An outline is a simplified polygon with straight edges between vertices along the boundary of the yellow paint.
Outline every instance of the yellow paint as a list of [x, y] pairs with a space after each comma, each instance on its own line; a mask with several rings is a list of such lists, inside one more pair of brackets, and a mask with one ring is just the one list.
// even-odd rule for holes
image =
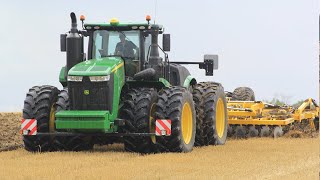
[[225, 120], [226, 122], [225, 113], [225, 109], [223, 101], [221, 98], [219, 98], [216, 106], [216, 132], [217, 130], [218, 137], [222, 138], [224, 134], [225, 128]]
[[49, 124], [49, 132], [54, 132], [55, 130], [54, 124], [55, 118], [55, 112], [54, 103], [51, 107], [50, 111]]
[[280, 107], [275, 106], [273, 107], [266, 103], [261, 102], [247, 101], [228, 101], [228, 124], [239, 125], [287, 125], [293, 123], [294, 121], [299, 122], [303, 120], [308, 120], [311, 127], [314, 128], [314, 124], [313, 122], [314, 118], [319, 117], [319, 107], [312, 98], [310, 98], [305, 100], [303, 104], [297, 109], [293, 113], [293, 107], [288, 106]]
[[185, 143], [185, 144], [189, 144], [191, 140], [193, 132], [193, 122], [192, 111], [189, 103], [187, 101], [183, 106], [182, 112], [181, 123], [181, 128], [183, 139]]
[[116, 71], [118, 69], [124, 65], [123, 61], [122, 63], [118, 65], [111, 71], [112, 73]]

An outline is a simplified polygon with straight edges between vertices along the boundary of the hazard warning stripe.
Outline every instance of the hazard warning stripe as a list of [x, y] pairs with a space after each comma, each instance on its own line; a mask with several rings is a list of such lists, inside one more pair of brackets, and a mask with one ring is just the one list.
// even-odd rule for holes
[[[22, 119], [21, 122], [21, 128], [20, 133], [24, 135], [36, 135], [37, 133], [37, 120], [35, 119]], [[24, 132], [26, 131], [29, 133]]]
[[167, 120], [163, 121], [159, 121], [160, 126], [159, 127], [161, 126], [162, 127], [161, 130], [166, 130], [167, 132], [167, 134], [171, 134], [171, 131], [170, 133], [171, 130], [170, 131], [169, 126], [171, 126], [171, 124], [169, 125], [166, 125], [169, 123], [163, 123], [168, 121], [165, 121]]
[[23, 127], [24, 130], [28, 130], [31, 125], [33, 125], [33, 124], [35, 120], [33, 119], [31, 119], [27, 124], [27, 125]]
[[29, 121], [25, 119], [22, 119], [21, 128], [21, 129], [26, 126], [26, 125]]
[[156, 121], [156, 129], [155, 127], [156, 133], [155, 131], [156, 136], [161, 136], [163, 135], [162, 133], [164, 130], [166, 134], [163, 134], [166, 135], [171, 135], [171, 120], [163, 119], [159, 119], [157, 120]]
[[36, 135], [37, 131], [37, 126], [34, 126], [34, 128], [32, 128], [29, 134], [30, 135]]

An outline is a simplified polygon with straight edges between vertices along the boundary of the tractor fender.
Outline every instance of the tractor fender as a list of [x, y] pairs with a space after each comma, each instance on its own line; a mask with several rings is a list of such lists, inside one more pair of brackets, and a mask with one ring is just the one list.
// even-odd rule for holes
[[188, 89], [190, 86], [190, 85], [194, 85], [198, 83], [197, 82], [195, 78], [193, 76], [189, 75], [189, 77], [188, 75], [183, 84], [183, 88], [184, 87]]
[[65, 69], [66, 67], [65, 66], [61, 68], [59, 76], [59, 82], [63, 85], [61, 86], [65, 87], [67, 86], [67, 82], [65, 74]]

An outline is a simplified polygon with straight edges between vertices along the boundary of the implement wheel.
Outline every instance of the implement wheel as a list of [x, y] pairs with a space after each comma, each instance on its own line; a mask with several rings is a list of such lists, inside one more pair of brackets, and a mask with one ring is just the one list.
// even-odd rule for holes
[[247, 87], [239, 87], [237, 88], [236, 88], [232, 94], [232, 96], [231, 100], [238, 101], [255, 101], [255, 97], [254, 92], [251, 88]]
[[155, 110], [156, 119], [170, 119], [172, 124], [171, 125], [171, 136], [160, 136], [156, 137], [157, 151], [162, 152], [190, 152], [193, 148], [195, 139], [196, 125], [196, 115], [192, 95], [187, 89], [173, 86], [173, 87], [164, 88], [159, 94], [159, 99], [156, 105], [156, 112]]
[[[35, 86], [29, 89], [29, 92], [27, 93], [25, 101], [24, 100], [23, 117], [25, 119], [37, 119], [37, 132], [45, 132], [45, 133], [54, 131], [54, 116], [54, 104], [56, 103], [59, 91], [56, 87], [50, 86], [44, 85], [46, 86]], [[53, 143], [54, 141], [54, 137], [46, 136], [39, 136], [23, 136], [23, 140], [25, 149], [29, 151], [37, 152], [50, 151], [55, 150]]]
[[[155, 121], [154, 117], [155, 105], [157, 101], [158, 97], [157, 91], [152, 88], [138, 88], [134, 89], [131, 89], [126, 93], [123, 104], [122, 108], [120, 110], [120, 118], [127, 120], [125, 125], [122, 129], [123, 132], [130, 133], [154, 133]], [[125, 150], [131, 152], [147, 153], [151, 153], [155, 151], [155, 146], [156, 140], [155, 136], [147, 137], [149, 136], [125, 136], [124, 139]]]
[[[90, 136], [81, 136], [75, 135], [77, 136], [60, 136], [56, 137], [55, 142], [55, 148], [56, 146], [57, 150], [76, 151], [84, 151], [93, 149], [93, 145], [92, 137]], [[62, 110], [69, 110], [69, 100], [68, 89], [63, 89], [65, 90], [61, 90], [58, 96], [58, 99], [55, 105], [55, 109], [57, 113], [58, 112]]]
[[208, 144], [216, 145], [220, 145], [225, 144], [228, 130], [227, 105], [224, 90], [221, 84], [212, 82], [201, 82], [194, 87], [193, 94], [193, 98], [195, 105], [197, 116], [196, 140], [195, 143], [197, 146], [210, 145]]

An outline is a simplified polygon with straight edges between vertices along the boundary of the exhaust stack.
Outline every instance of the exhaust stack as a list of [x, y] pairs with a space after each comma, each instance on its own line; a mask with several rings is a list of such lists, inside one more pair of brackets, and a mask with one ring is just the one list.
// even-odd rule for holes
[[66, 62], [65, 77], [67, 80], [68, 71], [75, 65], [83, 61], [83, 36], [79, 34], [79, 32], [77, 28], [77, 23], [76, 16], [74, 12], [73, 11], [70, 15], [71, 19], [71, 29], [69, 33], [66, 38]]

